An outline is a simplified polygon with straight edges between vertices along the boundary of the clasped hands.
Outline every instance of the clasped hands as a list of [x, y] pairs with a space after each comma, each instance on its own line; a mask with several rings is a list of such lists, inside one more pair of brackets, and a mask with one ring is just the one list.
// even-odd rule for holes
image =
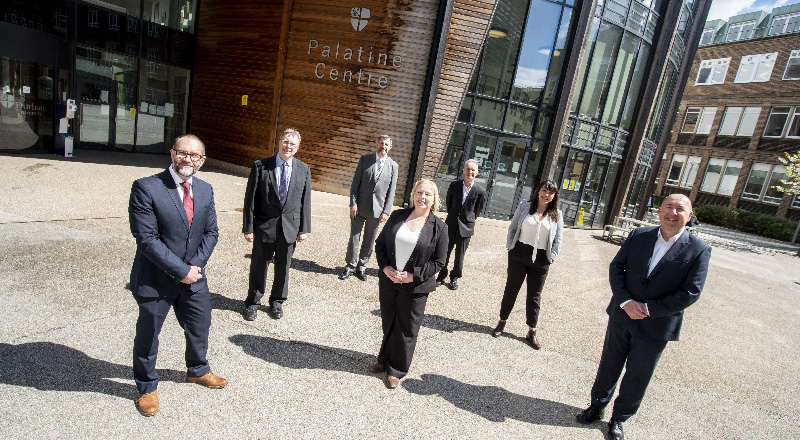
[[395, 283], [409, 283], [413, 281], [413, 274], [406, 271], [399, 271], [389, 266], [385, 266], [383, 270], [384, 273], [389, 279]]
[[649, 313], [645, 303], [640, 302], [633, 300], [626, 302], [623, 308], [630, 318], [636, 320], [645, 318], [649, 316]]

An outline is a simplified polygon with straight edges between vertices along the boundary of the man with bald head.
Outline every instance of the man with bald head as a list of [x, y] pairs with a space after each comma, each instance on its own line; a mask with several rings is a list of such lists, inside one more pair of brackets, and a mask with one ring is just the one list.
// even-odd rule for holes
[[693, 215], [691, 201], [683, 194], [673, 194], [665, 198], [659, 209], [660, 226], [638, 228], [631, 232], [610, 264], [609, 275], [612, 297], [607, 309], [609, 317], [602, 354], [594, 384], [591, 389], [591, 405], [576, 417], [579, 422], [586, 424], [602, 419], [604, 409], [613, 396], [620, 373], [625, 369], [609, 423], [608, 438], [614, 440], [624, 439], [622, 423], [635, 414], [644, 396], [647, 387], [667, 342], [678, 340], [685, 309], [698, 300], [706, 279], [711, 250], [710, 246], [685, 230], [686, 223]]

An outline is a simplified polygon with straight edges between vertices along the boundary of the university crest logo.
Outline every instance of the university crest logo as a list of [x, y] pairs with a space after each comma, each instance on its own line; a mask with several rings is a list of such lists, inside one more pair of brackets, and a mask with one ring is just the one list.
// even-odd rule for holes
[[351, 23], [353, 27], [357, 31], [363, 30], [368, 23], [368, 19], [370, 18], [370, 9], [364, 8], [355, 7], [351, 9]]

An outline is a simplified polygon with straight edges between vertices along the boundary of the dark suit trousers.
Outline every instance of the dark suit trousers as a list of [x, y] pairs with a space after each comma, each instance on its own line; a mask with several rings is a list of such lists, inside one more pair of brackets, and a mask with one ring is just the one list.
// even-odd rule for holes
[[187, 376], [198, 377], [211, 371], [207, 360], [208, 340], [211, 316], [210, 292], [206, 289], [192, 293], [187, 285], [181, 284], [167, 288], [164, 296], [157, 298], [136, 298], [139, 308], [139, 316], [137, 320], [133, 351], [133, 367], [134, 377], [138, 391], [142, 394], [149, 393], [157, 389], [159, 377], [156, 371], [156, 362], [159, 345], [159, 335], [168, 312], [172, 308], [178, 321], [184, 332], [186, 340], [185, 359], [187, 370]]
[[508, 252], [508, 258], [507, 279], [501, 304], [500, 319], [507, 320], [514, 306], [519, 291], [527, 276], [527, 289], [526, 322], [529, 327], [536, 328], [540, 309], [541, 294], [549, 269], [550, 264], [545, 250], [539, 249], [533, 260], [533, 247], [518, 241], [515, 246]]
[[437, 278], [444, 281], [448, 274], [448, 269], [447, 269], [452, 251], [455, 247], [454, 267], [449, 273], [451, 279], [462, 277], [463, 264], [464, 260], [464, 256], [470, 241], [470, 237], [461, 237], [456, 227], [454, 228], [448, 228], [448, 234], [449, 238], [447, 255], [445, 263]]
[[[355, 218], [351, 218], [351, 228], [346, 257], [346, 265], [350, 268], [365, 268], [372, 254], [377, 231], [380, 224], [379, 219], [369, 216], [363, 217], [360, 212]], [[358, 258], [356, 255], [356, 250], [358, 250]], [[363, 231], [363, 241], [362, 238], [362, 229]]]
[[614, 404], [612, 417], [623, 422], [635, 414], [644, 396], [648, 385], [667, 342], [643, 337], [632, 333], [630, 324], [623, 323], [610, 319], [608, 325], [599, 367], [591, 393], [591, 403], [604, 408], [610, 401], [614, 393], [617, 382], [624, 366], [626, 371], [620, 383], [620, 392]]
[[264, 242], [256, 235], [253, 246], [250, 269], [248, 295], [245, 301], [245, 306], [260, 305], [266, 289], [269, 265], [274, 262], [274, 276], [269, 301], [270, 305], [276, 302], [282, 304], [288, 297], [289, 270], [296, 242], [286, 243], [282, 229], [279, 225], [276, 242]]
[[383, 334], [383, 339], [377, 359], [378, 363], [386, 366], [387, 373], [398, 378], [404, 377], [408, 372], [412, 359], [428, 296], [428, 293], [412, 294], [407, 292], [398, 284], [393, 283], [382, 273], [379, 277], [379, 297]]

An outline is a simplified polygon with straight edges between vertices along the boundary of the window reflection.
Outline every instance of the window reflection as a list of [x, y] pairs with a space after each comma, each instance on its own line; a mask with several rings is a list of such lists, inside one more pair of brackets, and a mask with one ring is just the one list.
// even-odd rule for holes
[[562, 8], [561, 6], [544, 0], [532, 0], [530, 8], [531, 12], [526, 26], [525, 35], [514, 81], [514, 91], [511, 99], [518, 102], [535, 105], [539, 103], [541, 93], [545, 85], [551, 58], [555, 55], [555, 40]]
[[482, 63], [481, 73], [477, 87], [477, 93], [504, 99], [508, 99], [518, 53], [522, 27], [526, 12], [527, 2], [521, 1], [501, 1], [496, 8], [490, 29], [489, 37], [486, 41]]
[[140, 150], [144, 152], [167, 152], [175, 138], [182, 134], [186, 126], [186, 113], [188, 101], [189, 70], [150, 61], [142, 63], [140, 74], [139, 91], [139, 111], [136, 142]]
[[192, 33], [194, 32], [194, 25], [196, 1], [162, 0], [145, 0], [142, 16], [144, 20], [174, 29]]
[[592, 56], [591, 65], [586, 76], [586, 82], [581, 102], [580, 115], [596, 121], [600, 120], [601, 102], [604, 91], [610, 86], [611, 69], [619, 47], [623, 31], [618, 27], [603, 22], [600, 27]]

